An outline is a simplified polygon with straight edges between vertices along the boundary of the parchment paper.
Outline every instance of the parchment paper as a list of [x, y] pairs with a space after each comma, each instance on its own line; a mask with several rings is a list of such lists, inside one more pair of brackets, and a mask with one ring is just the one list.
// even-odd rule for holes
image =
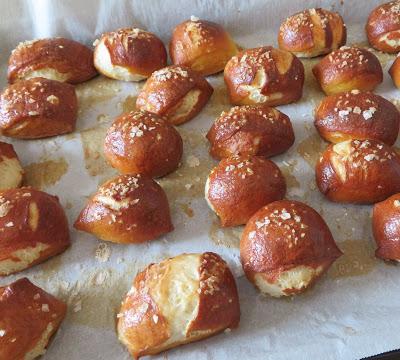
[[[292, 119], [297, 141], [288, 152], [273, 159], [284, 172], [288, 185], [287, 197], [307, 202], [323, 215], [330, 227], [338, 244], [345, 254], [315, 286], [303, 295], [287, 299], [275, 299], [261, 296], [243, 276], [239, 261], [238, 245], [242, 228], [220, 230], [217, 219], [208, 208], [203, 196], [204, 183], [209, 171], [216, 163], [208, 156], [208, 145], [204, 136], [217, 115], [230, 107], [221, 75], [208, 77], [215, 90], [211, 100], [199, 116], [179, 128], [185, 143], [185, 153], [181, 169], [160, 181], [170, 200], [175, 231], [161, 239], [142, 245], [117, 245], [101, 242], [92, 236], [72, 230], [72, 245], [65, 253], [22, 273], [0, 279], [0, 285], [9, 283], [23, 276], [69, 303], [69, 309], [67, 317], [43, 359], [71, 360], [78, 359], [126, 359], [130, 356], [118, 342], [115, 331], [115, 317], [122, 299], [136, 273], [149, 263], [184, 252], [216, 251], [227, 260], [238, 278], [242, 315], [239, 329], [201, 342], [180, 347], [156, 358], [185, 359], [355, 359], [400, 347], [400, 268], [375, 260], [370, 221], [371, 206], [344, 206], [327, 202], [317, 190], [314, 179], [314, 163], [326, 145], [318, 136], [313, 126], [313, 108], [323, 96], [309, 70], [318, 60], [305, 60], [306, 80], [303, 98], [298, 103], [280, 107]], [[5, 86], [6, 62], [10, 52], [20, 41], [39, 37], [66, 36], [90, 45], [101, 32], [125, 26], [138, 26], [154, 32], [167, 42], [174, 26], [192, 15], [219, 22], [227, 28], [240, 46], [251, 47], [276, 43], [277, 29], [285, 17], [304, 8], [321, 6], [335, 9], [342, 14], [348, 26], [348, 44], [361, 43], [367, 46], [363, 28], [369, 11], [381, 2], [370, 0], [318, 1], [284, 0], [159, 1], [31, 0], [1, 0], [0, 4], [1, 84]], [[136, 97], [144, 83], [126, 83], [99, 77], [76, 87], [80, 105], [78, 125], [75, 133], [43, 140], [21, 141], [2, 139], [13, 143], [26, 170], [26, 183], [59, 196], [71, 225], [88, 198], [100, 183], [116, 174], [105, 162], [102, 156], [102, 145], [104, 134], [112, 119], [123, 111], [134, 109]], [[385, 81], [376, 91], [395, 102], [399, 95], [386, 73], [394, 57], [378, 53], [385, 73]]]

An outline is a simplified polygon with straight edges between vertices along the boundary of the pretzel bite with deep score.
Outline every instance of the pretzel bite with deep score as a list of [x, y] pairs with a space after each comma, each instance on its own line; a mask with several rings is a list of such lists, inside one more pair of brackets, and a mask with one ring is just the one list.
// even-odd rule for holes
[[4, 190], [0, 192], [0, 276], [8, 275], [28, 268], [62, 252], [70, 245], [70, 238], [67, 218], [61, 206], [57, 197], [34, 189], [26, 188]]
[[94, 65], [101, 74], [114, 79], [128, 81], [140, 81], [147, 78], [155, 71], [167, 65], [167, 53], [164, 45], [160, 39], [152, 33], [136, 28], [124, 28], [103, 34], [100, 39], [95, 41], [94, 60]]
[[234, 278], [229, 268], [223, 259], [215, 253], [208, 252], [201, 254], [184, 254], [150, 265], [137, 275], [121, 306], [120, 312], [117, 316], [118, 320], [117, 329], [119, 340], [124, 344], [135, 359], [148, 355], [153, 355], [177, 346], [203, 339], [238, 326], [240, 317], [240, 310], [237, 290]]
[[2, 135], [22, 139], [33, 139], [59, 135], [74, 131], [77, 118], [78, 106], [75, 90], [73, 85], [43, 78], [33, 78], [26, 80], [21, 80], [14, 84], [8, 86], [0, 95], [0, 131]]
[[304, 67], [300, 60], [294, 55], [287, 51], [276, 49], [270, 46], [266, 46], [258, 48], [250, 49], [241, 52], [230, 60], [227, 64], [224, 71], [224, 77], [231, 103], [237, 105], [249, 105], [262, 103], [269, 106], [275, 106], [282, 105], [294, 102], [301, 98], [304, 81]]
[[400, 192], [400, 157], [391, 147], [382, 142], [374, 140], [349, 140], [337, 144], [331, 145], [325, 150], [316, 166], [316, 178], [317, 184], [320, 190], [329, 200], [337, 202], [348, 203], [369, 204], [384, 200], [395, 193]]
[[220, 219], [222, 227], [235, 226], [245, 224], [254, 213], [261, 207], [271, 202], [282, 199], [286, 192], [286, 184], [285, 179], [277, 165], [271, 161], [261, 157], [241, 156], [235, 156], [224, 159], [212, 170], [207, 179], [205, 187], [205, 198], [210, 207]]
[[378, 50], [389, 53], [396, 53], [400, 51], [400, 1], [392, 1], [376, 7], [370, 14], [366, 26], [366, 31], [369, 42], [371, 46]]
[[324, 92], [328, 95], [344, 92], [356, 89], [364, 91], [371, 91], [383, 81], [383, 74], [381, 65], [377, 57], [371, 52], [365, 49], [354, 47], [343, 46], [339, 49], [334, 51], [325, 57], [316, 65], [312, 69], [314, 75]]
[[389, 71], [389, 73], [395, 86], [398, 88], [400, 88], [400, 57], [398, 56], [397, 56], [390, 68]]
[[171, 222], [169, 206], [166, 195], [162, 188], [152, 179], [141, 175], [121, 175], [104, 183], [90, 199], [78, 217], [74, 225], [76, 229], [90, 233], [103, 240], [119, 243], [140, 243], [154, 239], [173, 230], [173, 226]]
[[50, 339], [57, 331], [66, 314], [67, 308], [66, 304], [33, 284], [26, 278], [22, 278], [6, 286], [0, 287], [0, 359], [5, 360], [33, 360], [45, 353]]
[[22, 182], [24, 172], [13, 146], [10, 144], [0, 141], [0, 190], [3, 190], [12, 188], [16, 188], [20, 186]]
[[392, 260], [400, 262], [400, 194], [395, 194], [387, 199], [374, 205], [372, 219], [373, 234], [378, 247], [375, 253], [376, 257], [386, 260]]
[[186, 122], [196, 116], [206, 104], [213, 93], [213, 89], [203, 76], [187, 67], [173, 65], [154, 72], [146, 82], [137, 99], [136, 106], [138, 109], [151, 112], [161, 116], [166, 116], [169, 122], [176, 125]]
[[293, 145], [295, 138], [291, 122], [288, 116], [273, 108], [263, 105], [248, 105], [234, 107], [226, 112], [224, 111], [216, 120], [207, 134], [207, 138], [211, 145], [210, 153], [214, 158], [219, 159], [235, 155], [255, 155], [269, 157], [283, 153]]
[[314, 123], [321, 136], [326, 140], [331, 142], [336, 143], [352, 139], [364, 140], [369, 139], [373, 139], [381, 141], [389, 145], [393, 145], [397, 138], [399, 130], [400, 114], [395, 105], [381, 96], [368, 92], [361, 92], [357, 90], [325, 97], [316, 108]]
[[236, 45], [229, 35], [223, 27], [213, 22], [202, 20], [192, 16], [191, 19], [177, 25], [173, 32], [169, 47], [169, 52], [173, 64], [186, 66], [206, 76], [223, 71], [226, 64], [231, 57], [237, 54], [238, 50]]
[[331, 233], [323, 218], [313, 209], [305, 204], [295, 201], [283, 200], [274, 202], [262, 208], [250, 219], [245, 228], [240, 241], [240, 255], [243, 268], [247, 277], [262, 293], [277, 297], [292, 295], [302, 292], [313, 284], [331, 265], [342, 253], [336, 245]]
[[161, 177], [177, 169], [181, 159], [183, 151], [183, 144], [181, 136], [176, 129], [163, 118], [151, 113], [143, 111], [133, 111], [117, 117], [108, 131], [105, 140], [104, 152], [106, 158], [113, 167], [124, 173], [142, 174], [151, 177]]
[[287, 18], [280, 27], [278, 38], [279, 48], [291, 52], [297, 56], [307, 58], [323, 55], [337, 49], [345, 44], [347, 35], [346, 28], [342, 18], [338, 13], [319, 8], [312, 8], [297, 13]]
[[13, 50], [8, 62], [8, 79], [9, 83], [13, 83], [19, 80], [37, 77], [42, 77], [63, 82], [68, 82], [74, 84], [86, 81], [97, 75], [97, 72], [93, 64], [93, 51], [79, 42], [63, 38], [50, 38], [48, 39], [41, 39], [22, 42]]

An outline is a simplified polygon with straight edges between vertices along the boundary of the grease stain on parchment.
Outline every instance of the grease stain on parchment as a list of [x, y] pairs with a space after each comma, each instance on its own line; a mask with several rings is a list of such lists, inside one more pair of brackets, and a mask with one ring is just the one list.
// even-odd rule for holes
[[81, 114], [89, 109], [94, 107], [98, 104], [106, 101], [111, 99], [117, 95], [121, 90], [121, 85], [118, 81], [104, 77], [105, 76], [99, 76], [91, 80], [75, 86], [76, 92], [78, 99], [79, 108], [78, 112]]
[[304, 67], [305, 73], [305, 82], [303, 88], [303, 92], [304, 92], [301, 102], [310, 102], [315, 105], [325, 96], [318, 82], [312, 72], [312, 68], [320, 61], [320, 58], [313, 58], [311, 59], [301, 59]]
[[189, 203], [181, 203], [179, 204], [181, 209], [186, 215], [187, 217], [192, 218], [194, 217], [194, 211], [191, 206], [191, 205], [190, 201]]
[[209, 115], [210, 115], [216, 118], [217, 117], [224, 111], [226, 111], [230, 109], [233, 105], [230, 103], [229, 98], [227, 91], [226, 85], [222, 85], [215, 88], [209, 102], [205, 108], [205, 112]]
[[68, 164], [64, 158], [58, 158], [30, 164], [24, 167], [25, 174], [24, 177], [24, 185], [27, 186], [32, 186], [32, 187], [40, 190], [56, 184], [66, 173], [68, 170]]
[[166, 192], [173, 213], [174, 211], [183, 212], [180, 204], [177, 209], [174, 205], [176, 203], [182, 203], [182, 199], [184, 198], [190, 201], [196, 199], [204, 198], [204, 189], [207, 176], [216, 163], [204, 150], [208, 147], [206, 138], [199, 130], [188, 130], [181, 128], [177, 128], [183, 139], [184, 147], [183, 156], [180, 167], [174, 172], [164, 177], [156, 180]]
[[104, 139], [107, 131], [109, 127], [103, 126], [96, 127], [85, 130], [80, 133], [84, 157], [85, 167], [90, 176], [94, 176], [111, 177], [117, 173], [106, 161], [103, 154]]
[[132, 111], [136, 110], [136, 104], [137, 96], [128, 95], [121, 104], [122, 111], [123, 113]]
[[297, 188], [301, 187], [299, 182], [294, 174], [295, 168], [297, 164], [297, 160], [291, 160], [290, 162], [286, 162], [282, 165], [279, 166], [282, 173], [285, 179], [287, 187], [288, 190], [293, 188]]
[[348, 239], [337, 244], [344, 253], [338, 260], [334, 262], [328, 273], [329, 276], [333, 278], [339, 278], [364, 275], [371, 272], [377, 263], [377, 260], [374, 255], [374, 249], [371, 243], [368, 239], [362, 240], [358, 240]]
[[229, 248], [239, 248], [240, 244], [240, 240], [244, 227], [245, 226], [240, 226], [227, 228], [223, 228], [220, 226], [220, 222], [218, 218], [215, 218], [212, 222], [209, 231], [209, 235], [211, 239], [215, 244], [219, 246], [223, 246]]
[[297, 147], [297, 151], [300, 156], [310, 165], [310, 167], [314, 169], [316, 164], [320, 157], [326, 146], [324, 142], [316, 132], [301, 141]]

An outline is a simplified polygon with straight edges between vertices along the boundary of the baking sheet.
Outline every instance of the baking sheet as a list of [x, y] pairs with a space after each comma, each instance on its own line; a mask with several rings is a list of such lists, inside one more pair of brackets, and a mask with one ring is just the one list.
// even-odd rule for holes
[[[345, 253], [313, 289], [296, 298], [276, 299], [261, 296], [242, 275], [238, 249], [241, 227], [221, 230], [215, 217], [208, 208], [203, 196], [204, 185], [208, 172], [217, 163], [208, 156], [208, 145], [204, 136], [215, 118], [230, 107], [221, 74], [208, 78], [215, 91], [210, 101], [198, 117], [178, 128], [185, 142], [183, 163], [178, 171], [160, 180], [170, 200], [175, 231], [151, 243], [140, 245], [118, 245], [99, 241], [91, 235], [78, 232], [71, 228], [72, 245], [65, 253], [22, 273], [0, 279], [0, 285], [9, 283], [23, 276], [69, 303], [68, 316], [43, 359], [128, 359], [129, 355], [118, 342], [115, 331], [115, 317], [122, 299], [136, 273], [149, 263], [184, 252], [216, 251], [227, 260], [238, 279], [242, 316], [239, 329], [198, 343], [184, 346], [156, 357], [174, 359], [355, 359], [400, 347], [400, 268], [375, 260], [370, 221], [371, 206], [344, 206], [327, 202], [317, 190], [314, 179], [314, 163], [326, 145], [319, 137], [312, 124], [314, 107], [323, 96], [311, 74], [311, 67], [319, 60], [305, 60], [306, 80], [303, 97], [299, 103], [278, 107], [292, 119], [297, 141], [288, 152], [273, 159], [284, 173], [288, 184], [287, 197], [307, 202], [324, 216], [339, 246]], [[101, 32], [132, 25], [148, 29], [167, 41], [174, 26], [192, 15], [219, 22], [227, 28], [240, 46], [251, 47], [276, 43], [277, 28], [285, 17], [303, 8], [321, 6], [335, 9], [343, 15], [348, 27], [348, 44], [359, 43], [367, 47], [363, 28], [368, 12], [381, 1], [367, 0], [321, 1], [284, 0], [158, 1], [101, 1], [1, 0], [0, 25], [1, 52], [0, 63], [1, 86], [5, 86], [6, 61], [10, 52], [19, 41], [38, 37], [67, 36], [90, 45]], [[105, 132], [114, 117], [124, 111], [132, 110], [143, 83], [126, 83], [99, 77], [76, 87], [80, 108], [76, 133], [42, 140], [20, 141], [3, 140], [13, 143], [26, 170], [26, 183], [59, 196], [71, 225], [87, 199], [103, 181], [117, 173], [105, 163], [102, 154], [102, 144]], [[387, 72], [394, 56], [377, 53], [385, 72], [385, 82], [377, 88], [377, 92], [396, 102], [400, 92], [394, 89]]]

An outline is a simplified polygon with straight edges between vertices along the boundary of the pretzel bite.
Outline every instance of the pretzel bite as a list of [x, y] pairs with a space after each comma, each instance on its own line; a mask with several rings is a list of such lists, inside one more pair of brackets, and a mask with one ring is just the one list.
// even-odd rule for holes
[[61, 206], [57, 197], [34, 189], [26, 188], [4, 190], [0, 191], [0, 277], [18, 272], [28, 268], [62, 252], [70, 245], [70, 238], [67, 218]]
[[239, 106], [231, 108], [229, 112], [223, 112], [216, 120], [208, 132], [207, 137], [211, 145], [210, 154], [215, 158], [219, 159], [235, 155], [256, 155], [270, 157], [285, 152], [293, 145], [295, 138], [292, 126], [289, 117], [277, 110], [266, 106], [262, 105], [255, 105]]
[[33, 284], [26, 278], [22, 278], [7, 286], [0, 287], [0, 359], [5, 360], [32, 360], [44, 354], [50, 339], [58, 329], [66, 314], [67, 307], [65, 303], [59, 300]]
[[137, 275], [122, 304], [118, 319], [117, 329], [119, 340], [124, 344], [135, 359], [148, 355], [153, 355], [174, 347], [206, 338], [216, 334], [226, 329], [236, 328], [239, 324], [240, 310], [237, 290], [234, 278], [229, 268], [223, 259], [215, 253], [208, 252], [201, 254], [184, 254], [150, 265]]
[[337, 202], [367, 204], [373, 203], [384, 200], [391, 195], [400, 191], [400, 159], [398, 154], [389, 146], [381, 142], [374, 140], [350, 140], [329, 146], [322, 155], [316, 167], [316, 179], [319, 189], [329, 200]]
[[77, 117], [78, 105], [74, 86], [69, 84], [43, 78], [34, 78], [26, 80], [21, 80], [14, 84], [8, 86], [0, 95], [0, 130], [2, 135], [22, 139], [35, 139], [64, 134], [74, 131]]
[[93, 51], [84, 45], [72, 40], [63, 38], [50, 38], [21, 42], [12, 52], [8, 64], [8, 79], [9, 83], [13, 83], [19, 80], [37, 77], [42, 77], [63, 82], [68, 82], [74, 84], [86, 81], [97, 75], [97, 72], [93, 64]]
[[301, 98], [304, 81], [304, 67], [300, 60], [294, 55], [287, 51], [276, 49], [270, 46], [251, 49], [243, 51], [229, 60], [224, 71], [224, 77], [231, 103], [237, 105], [249, 105], [263, 103], [269, 106], [276, 106], [295, 102]]
[[171, 222], [169, 206], [166, 195], [162, 188], [152, 179], [141, 175], [120, 175], [104, 183], [90, 199], [78, 217], [74, 225], [76, 229], [90, 233], [103, 240], [119, 243], [140, 243], [154, 239], [173, 230], [173, 226]]
[[186, 67], [173, 65], [154, 72], [145, 84], [137, 99], [136, 106], [138, 109], [151, 112], [161, 116], [166, 116], [169, 122], [176, 125], [186, 122], [196, 116], [206, 104], [213, 93], [213, 89], [209, 83], [198, 73]]
[[128, 81], [140, 81], [149, 77], [151, 73], [167, 65], [167, 55], [165, 47], [161, 40], [152, 33], [136, 28], [124, 28], [103, 34], [100, 39], [95, 41], [94, 60], [94, 65], [101, 74], [114, 79]]
[[337, 49], [345, 44], [347, 35], [346, 27], [341, 16], [338, 13], [319, 8], [312, 8], [297, 13], [287, 18], [280, 27], [278, 38], [279, 49], [289, 51], [299, 57], [310, 58], [326, 54]]
[[111, 165], [123, 173], [129, 173], [142, 174], [151, 177], [161, 177], [177, 169], [181, 159], [183, 151], [183, 144], [181, 136], [176, 129], [163, 118], [151, 113], [143, 111], [133, 111], [117, 117], [108, 131], [105, 140], [104, 152], [107, 159]]
[[400, 1], [392, 1], [376, 7], [370, 14], [366, 26], [366, 31], [369, 42], [375, 49], [389, 53], [396, 53], [400, 51]]
[[17, 155], [12, 145], [4, 142], [0, 142], [0, 190], [3, 190], [12, 188], [16, 188], [20, 186], [22, 182], [24, 172], [22, 168]]
[[383, 74], [381, 65], [377, 57], [371, 52], [365, 49], [353, 47], [344, 46], [339, 49], [334, 51], [322, 59], [318, 64], [313, 67], [312, 71], [323, 91], [328, 95], [349, 91], [355, 89], [366, 91], [371, 91], [383, 81]]
[[198, 19], [192, 16], [191, 19], [184, 22], [176, 26], [173, 32], [169, 47], [169, 52], [173, 64], [186, 66], [206, 76], [223, 71], [226, 64], [231, 57], [237, 54], [238, 50], [236, 45], [229, 35], [222, 26], [212, 22]]
[[389, 71], [389, 73], [393, 81], [394, 85], [398, 88], [400, 88], [400, 58], [397, 56], [390, 68]]
[[208, 204], [220, 219], [222, 227], [235, 226], [245, 224], [254, 213], [261, 207], [271, 202], [282, 199], [286, 192], [286, 182], [279, 168], [271, 161], [261, 157], [239, 156], [234, 156], [229, 158], [224, 159], [212, 170], [207, 179], [205, 187], [205, 197]]
[[336, 245], [328, 226], [323, 219], [315, 210], [303, 203], [295, 201], [281, 200], [272, 203], [262, 208], [254, 214], [247, 224], [242, 235], [240, 243], [240, 255], [243, 268], [247, 277], [262, 293], [277, 297], [292, 295], [302, 292], [313, 284], [331, 265], [342, 253]]
[[370, 139], [381, 141], [389, 145], [393, 145], [397, 139], [399, 128], [400, 114], [396, 107], [391, 102], [380, 96], [369, 92], [361, 92], [357, 90], [352, 91], [335, 95], [328, 96], [322, 100], [315, 110], [315, 119], [314, 123], [321, 136], [326, 140], [335, 143], [353, 139], [363, 140]]
[[387, 199], [374, 205], [372, 219], [373, 234], [378, 247], [375, 253], [376, 257], [386, 260], [392, 260], [400, 262], [400, 194], [395, 194]]

